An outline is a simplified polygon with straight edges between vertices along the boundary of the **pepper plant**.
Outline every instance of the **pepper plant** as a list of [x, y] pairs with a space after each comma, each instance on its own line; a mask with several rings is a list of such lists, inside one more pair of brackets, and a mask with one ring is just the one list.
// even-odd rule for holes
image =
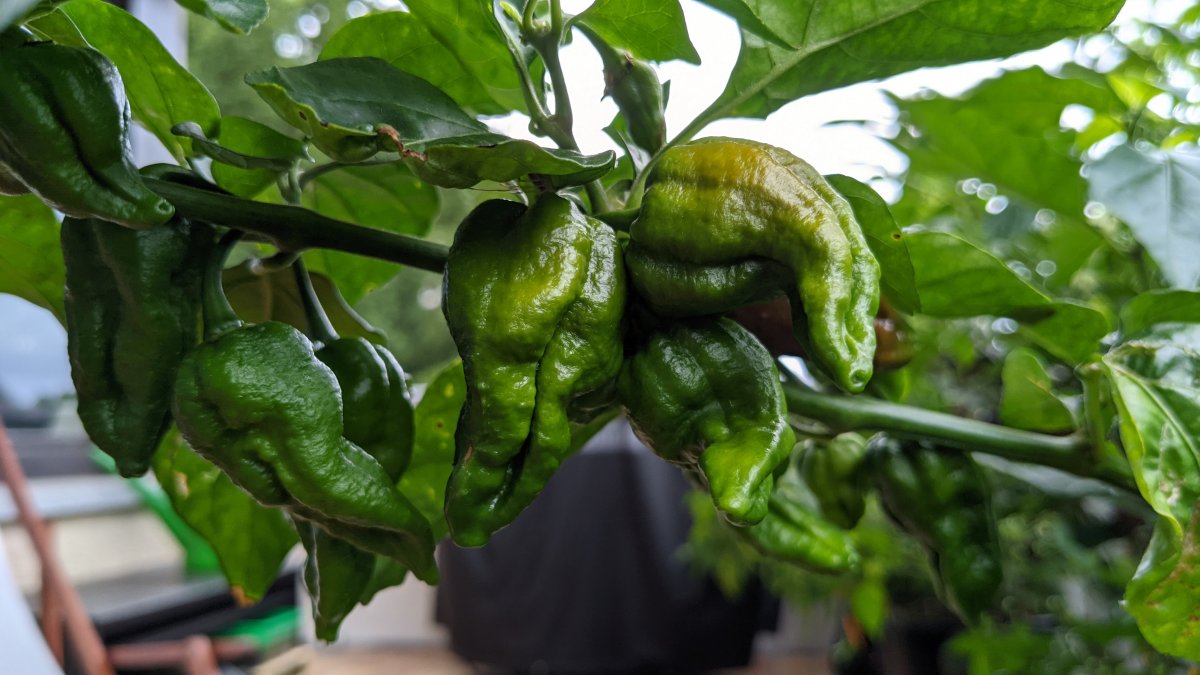
[[[1102, 486], [1143, 504], [1154, 531], [1123, 601], [1147, 641], [1163, 653], [1200, 660], [1195, 507], [1200, 499], [1200, 314], [1193, 111], [1179, 83], [1200, 16], [1193, 9], [1143, 43], [1124, 40], [1117, 66], [1080, 59], [1057, 72], [1013, 69], [959, 97], [895, 97], [901, 125], [886, 139], [911, 160], [899, 198], [889, 205], [868, 183], [820, 173], [793, 153], [758, 141], [700, 137], [713, 121], [765, 117], [803, 97], [924, 67], [1001, 58], [1106, 29], [1124, 1], [704, 0], [738, 22], [742, 50], [721, 95], [677, 133], [668, 134], [663, 107], [670, 96], [652, 64], [699, 59], [678, 0], [599, 0], [572, 16], [555, 0], [407, 0], [403, 8], [346, 21], [310, 63], [287, 67], [252, 63], [243, 80], [276, 118], [223, 117], [218, 100], [136, 18], [101, 0], [15, 0], [0, 12], [0, 288], [47, 308], [66, 323], [81, 418], [92, 439], [130, 477], [151, 467], [182, 517], [211, 544], [235, 593], [249, 603], [261, 597], [297, 540], [309, 554], [306, 575], [321, 638], [334, 639], [346, 613], [407, 574], [436, 583], [432, 546], [448, 534], [458, 545], [477, 546], [520, 515], [563, 461], [615, 415], [625, 413], [646, 445], [693, 480], [720, 528], [774, 562], [857, 585], [855, 612], [879, 625], [877, 502], [924, 557], [937, 595], [969, 624], [1002, 622], [1003, 550], [992, 516], [992, 477], [999, 465], [1038, 488], [1069, 479]], [[444, 276], [443, 313], [462, 359], [434, 377], [413, 409], [401, 365], [351, 305], [394, 276], [401, 264]], [[580, 36], [599, 53], [607, 94], [620, 111], [608, 130], [620, 152], [580, 150], [560, 48]], [[232, 33], [250, 33], [267, 17], [267, 0], [180, 1]], [[179, 166], [134, 167], [128, 148], [131, 121], [155, 135]], [[425, 237], [444, 202], [479, 200], [447, 247]], [[501, 135], [485, 120], [512, 112], [526, 116], [537, 142]], [[1072, 109], [1087, 123], [1062, 126]]]

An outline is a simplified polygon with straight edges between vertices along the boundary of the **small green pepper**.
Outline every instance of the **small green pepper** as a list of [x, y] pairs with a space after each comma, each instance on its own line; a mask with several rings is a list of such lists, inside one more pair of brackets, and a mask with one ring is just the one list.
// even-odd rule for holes
[[134, 230], [102, 220], [67, 218], [63, 221], [60, 233], [66, 280], [65, 306], [69, 355], [81, 422], [96, 446], [113, 457], [120, 475], [128, 477], [144, 474], [171, 420], [170, 396], [178, 364], [197, 341], [203, 269], [216, 240], [212, 227], [179, 219], [149, 230]]
[[861, 435], [847, 432], [826, 442], [812, 441], [808, 443], [801, 460], [801, 474], [819, 504], [821, 512], [832, 522], [843, 528], [853, 528], [861, 518], [865, 510], [865, 498], [868, 491], [869, 476], [866, 470], [867, 442]]
[[[371, 455], [382, 467], [393, 484], [397, 482], [411, 458], [413, 439], [413, 409], [402, 369], [389, 350], [358, 337], [344, 338], [339, 337], [321, 306], [302, 261], [293, 264], [297, 285], [317, 357], [334, 373], [341, 390], [345, 437]], [[307, 553], [304, 578], [312, 600], [315, 631], [318, 639], [335, 641], [341, 623], [357, 605], [367, 603], [380, 588], [402, 583], [407, 571], [389, 558], [376, 556], [305, 521], [296, 521], [296, 528]]]
[[144, 228], [164, 223], [173, 215], [173, 207], [145, 186], [133, 163], [129, 142], [130, 113], [122, 81], [114, 65], [96, 50], [40, 42], [0, 46], [0, 165], [4, 166], [3, 194], [12, 194], [14, 178], [48, 204], [73, 218], [97, 218], [134, 228]]
[[899, 441], [878, 435], [870, 444], [870, 460], [883, 505], [890, 516], [925, 547], [932, 559], [936, 587], [946, 604], [969, 623], [976, 623], [982, 614], [993, 605], [1003, 582], [1002, 555], [991, 507], [990, 491], [984, 474], [968, 453], [942, 448], [921, 442]]
[[713, 497], [715, 505], [731, 523], [741, 526], [753, 525], [766, 518], [776, 476], [784, 471], [796, 440], [788, 421], [779, 375], [770, 354], [749, 332], [728, 318], [675, 323], [651, 333], [627, 361], [619, 381], [620, 394], [635, 433], [660, 457], [694, 472]]
[[623, 361], [622, 328], [626, 289], [620, 249], [614, 232], [601, 222], [583, 214], [573, 202], [553, 194], [543, 194], [530, 208], [511, 201], [487, 201], [470, 213], [456, 233], [445, 270], [443, 308], [465, 370], [467, 395], [456, 433], [456, 462], [446, 490], [446, 517], [454, 542], [464, 546], [480, 546], [530, 504], [564, 459], [574, 450], [587, 422], [611, 402], [612, 387]]

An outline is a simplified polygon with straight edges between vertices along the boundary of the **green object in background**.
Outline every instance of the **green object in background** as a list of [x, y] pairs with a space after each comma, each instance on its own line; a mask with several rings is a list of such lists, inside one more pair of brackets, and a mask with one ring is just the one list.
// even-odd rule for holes
[[240, 487], [265, 506], [285, 507], [288, 512], [362, 548], [400, 561], [425, 582], [436, 582], [438, 572], [432, 555], [434, 544], [429, 523], [397, 489], [377, 461], [343, 436], [340, 388], [333, 373], [314, 356], [312, 343], [295, 328], [275, 321], [245, 326], [233, 312], [221, 289], [222, 262], [237, 237], [227, 235], [211, 262], [204, 281], [205, 342], [185, 356], [176, 381], [174, 403], [175, 420], [189, 445], [224, 471]]
[[629, 271], [634, 290], [655, 310], [670, 317], [721, 313], [755, 300], [764, 300], [785, 291], [795, 296], [792, 303], [796, 337], [812, 345], [811, 353], [845, 391], [860, 392], [871, 378], [875, 346], [874, 318], [879, 304], [880, 270], [850, 206], [811, 165], [782, 149], [752, 141], [717, 137], [669, 148], [651, 172], [640, 215], [630, 228]]
[[827, 519], [843, 528], [853, 528], [861, 518], [865, 510], [865, 498], [869, 490], [869, 476], [866, 470], [867, 440], [857, 433], [846, 433], [827, 441], [810, 441], [804, 451], [800, 468], [804, 481], [815, 497], [822, 513]]
[[[148, 508], [160, 519], [185, 552], [185, 570], [190, 575], [207, 575], [220, 573], [220, 565], [215, 553], [206, 541], [180, 518], [172, 506], [167, 496], [157, 484], [141, 479], [130, 479], [125, 482], [139, 497], [144, 505]], [[117, 473], [117, 466], [112, 457], [97, 448], [93, 448], [89, 456], [98, 466], [111, 473]]]
[[159, 227], [137, 231], [103, 220], [67, 218], [61, 224], [61, 241], [66, 280], [65, 310], [71, 373], [77, 395], [79, 416], [92, 442], [115, 459], [118, 472], [126, 478], [144, 474], [170, 423], [170, 397], [177, 365], [196, 342], [203, 268], [215, 237], [212, 227], [177, 219]]
[[631, 139], [643, 149], [651, 153], [657, 152], [664, 144], [666, 140], [664, 89], [653, 67], [629, 53], [612, 47], [584, 23], [575, 24], [592, 43], [602, 58], [606, 88], [605, 94], [611, 96], [625, 119]]
[[722, 318], [687, 322], [680, 321], [648, 336], [644, 344], [628, 359], [620, 377], [619, 390], [632, 426], [639, 438], [659, 456], [698, 474], [720, 512], [735, 525], [749, 526], [766, 518], [776, 478], [783, 473], [796, 440], [789, 424], [779, 376], [772, 357], [753, 335], [732, 320]]
[[944, 602], [968, 623], [975, 624], [994, 603], [1003, 581], [1000, 545], [991, 507], [991, 496], [984, 473], [967, 452], [940, 449], [924, 442], [900, 441], [880, 435], [870, 442], [869, 457], [882, 503], [889, 515], [926, 548], [932, 559], [935, 585]]
[[767, 515], [758, 524], [736, 530], [761, 552], [774, 559], [796, 565], [812, 571], [835, 574], [858, 569], [861, 559], [849, 531], [830, 521], [822, 513], [800, 478], [791, 476], [792, 470], [782, 478], [770, 497]]
[[132, 160], [129, 139], [130, 112], [120, 75], [108, 59], [95, 50], [38, 42], [0, 46], [0, 161], [4, 194], [14, 193], [13, 178], [64, 214], [80, 218], [100, 218], [134, 228], [145, 228], [165, 223], [174, 212], [173, 206], [145, 187]]
[[461, 546], [482, 546], [495, 531], [511, 522], [536, 497], [564, 459], [577, 448], [576, 440], [586, 424], [611, 407], [612, 387], [620, 368], [623, 352], [621, 329], [627, 291], [616, 234], [601, 222], [583, 214], [572, 202], [553, 194], [543, 194], [530, 208], [511, 201], [493, 200], [478, 206], [459, 227], [446, 264], [443, 305], [448, 326], [464, 362], [467, 392], [456, 434], [456, 461], [446, 491], [445, 514], [453, 540]]

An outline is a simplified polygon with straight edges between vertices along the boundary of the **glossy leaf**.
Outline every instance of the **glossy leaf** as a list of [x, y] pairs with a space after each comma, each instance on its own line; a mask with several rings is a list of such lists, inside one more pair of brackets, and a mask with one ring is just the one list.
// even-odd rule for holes
[[459, 58], [458, 54], [441, 43], [419, 18], [407, 12], [396, 11], [367, 15], [348, 22], [332, 35], [319, 56], [323, 60], [345, 57], [377, 57], [400, 69], [422, 78], [445, 92], [461, 107], [476, 114], [502, 114], [514, 109], [496, 101], [489, 92], [488, 86], [493, 83], [480, 81]]
[[405, 4], [413, 15], [419, 18], [428, 30], [455, 58], [489, 96], [504, 110], [527, 111], [519, 80], [501, 28], [495, 16], [493, 0], [408, 0]]
[[230, 32], [241, 34], [248, 34], [266, 19], [268, 12], [268, 0], [176, 0], [177, 3], [195, 14], [211, 19]]
[[955, 179], [978, 178], [996, 185], [1002, 195], [1018, 198], [1033, 208], [1050, 208], [1070, 218], [1080, 218], [1087, 201], [1087, 185], [1080, 175], [1081, 163], [1071, 154], [1075, 139], [1074, 131], [1061, 129], [1059, 123], [1064, 107], [1075, 104], [1103, 112], [1121, 105], [1111, 90], [1077, 79], [1062, 79], [1050, 75], [1040, 68], [1009, 72], [983, 83], [960, 98], [931, 97], [896, 101], [904, 120], [920, 132], [920, 146], [934, 156], [945, 172]]
[[[440, 201], [436, 189], [414, 177], [401, 163], [380, 165], [347, 166], [321, 175], [306, 187], [303, 197], [304, 206], [337, 219], [421, 237], [427, 233], [439, 209]], [[328, 250], [314, 250], [304, 255], [311, 269], [322, 271], [330, 277], [351, 304], [357, 303], [361, 298], [393, 277], [399, 269], [394, 263]]]
[[963, 318], [988, 315], [1013, 318], [1021, 323], [1023, 331], [1037, 344], [1056, 356], [1070, 363], [1079, 363], [1098, 349], [1099, 340], [1111, 330], [1108, 317], [1095, 309], [1072, 302], [1056, 301], [1024, 280], [993, 255], [956, 235], [942, 232], [917, 232], [906, 236], [914, 267], [922, 314], [944, 318]]
[[[252, 264], [248, 261], [223, 271], [223, 284], [227, 297], [240, 318], [251, 323], [259, 323], [270, 320], [283, 322], [307, 332], [307, 322], [292, 270], [288, 268], [266, 272], [252, 270]], [[310, 271], [310, 278], [320, 301], [336, 331], [343, 337], [362, 337], [374, 343], [385, 344], [387, 338], [350, 307], [327, 276]]]
[[852, 178], [842, 175], [832, 175], [825, 177], [832, 186], [848, 200], [863, 231], [869, 246], [879, 262], [882, 274], [881, 283], [884, 294], [895, 308], [906, 313], [920, 312], [921, 304], [915, 281], [915, 273], [905, 237], [897, 226], [885, 201], [870, 187]]
[[1158, 264], [1165, 278], [1173, 287], [1190, 290], [1200, 287], [1200, 157], [1193, 153], [1178, 151], [1143, 153], [1127, 145], [1116, 148], [1090, 166], [1088, 178], [1092, 198], [1103, 203], [1118, 217], [1127, 223], [1136, 237]]
[[1200, 292], [1186, 291], [1157, 290], [1141, 294], [1130, 300], [1120, 311], [1120, 326], [1122, 334], [1126, 336], [1136, 335], [1158, 324], [1167, 323], [1200, 323]]
[[1027, 349], [1019, 348], [1011, 351], [1005, 360], [1002, 372], [1003, 389], [999, 412], [1000, 421], [1005, 425], [1022, 429], [1050, 433], [1064, 433], [1074, 429], [1074, 421], [1068, 408], [1054, 393], [1052, 381], [1044, 363], [1036, 353]]
[[[1109, 24], [1123, 4], [1123, 0], [1085, 0], [1069, 3], [1020, 0], [997, 2], [990, 0], [887, 0], [844, 0], [836, 3], [817, 0], [746, 0], [746, 6], [771, 7], [769, 27], [794, 48], [785, 48], [743, 31], [743, 47], [725, 90], [707, 116], [763, 118], [792, 100], [814, 93], [929, 66], [937, 66], [1006, 56], [1044, 46], [1064, 37], [1095, 31]], [[761, 9], [756, 14], [762, 18], [768, 13]]]
[[484, 180], [504, 182], [535, 174], [552, 177], [556, 186], [579, 184], [597, 178], [611, 169], [616, 157], [611, 151], [589, 156], [574, 151], [545, 149], [529, 141], [516, 140], [488, 131], [486, 126], [465, 113], [452, 99], [431, 84], [375, 58], [339, 58], [295, 68], [276, 68], [249, 74], [246, 79], [286, 122], [305, 132], [322, 151], [339, 161], [360, 162], [380, 152], [399, 152], [410, 169], [428, 183], [445, 187], [468, 187]]
[[61, 322], [65, 322], [63, 299], [65, 276], [59, 240], [59, 225], [52, 210], [31, 194], [20, 196], [0, 196], [0, 293], [10, 293], [51, 311]]
[[244, 605], [262, 598], [275, 580], [284, 558], [297, 541], [296, 534], [281, 510], [260, 505], [215, 466], [190, 449], [174, 428], [166, 437], [153, 458], [152, 465], [155, 476], [179, 516], [211, 546], [216, 555], [233, 594]]
[[208, 136], [216, 132], [220, 117], [217, 102], [206, 88], [171, 56], [151, 31], [137, 19], [123, 10], [102, 0], [72, 0], [61, 7], [90, 45], [112, 60], [120, 72], [134, 118], [156, 136], [178, 160], [183, 160], [191, 145], [171, 133], [171, 127], [182, 122], [195, 122]]
[[221, 187], [239, 196], [250, 198], [258, 196], [267, 188], [275, 184], [281, 170], [285, 173], [293, 161], [309, 157], [306, 144], [258, 122], [240, 117], [226, 117], [221, 120], [220, 131], [216, 139], [220, 148], [224, 149], [223, 157], [230, 159], [229, 153], [243, 156], [268, 159], [274, 168], [240, 168], [228, 162], [213, 163], [211, 171], [215, 182]]
[[436, 540], [443, 538], [448, 532], [443, 513], [444, 492], [453, 465], [455, 450], [454, 437], [460, 412], [466, 396], [465, 377], [461, 361], [455, 361], [439, 373], [427, 386], [415, 410], [415, 433], [412, 459], [399, 484], [400, 491], [430, 520]]
[[1121, 439], [1141, 495], [1160, 516], [1148, 548], [1126, 591], [1126, 608], [1137, 620], [1142, 633], [1153, 646], [1163, 652], [1195, 660], [1200, 658], [1200, 622], [1196, 622], [1196, 607], [1200, 605], [1200, 495], [1200, 324], [1165, 324], [1119, 346], [1103, 358], [1119, 414]]
[[689, 37], [682, 9], [678, 0], [597, 0], [590, 7], [577, 17], [577, 21], [590, 28], [611, 46], [623, 49], [643, 60], [660, 62], [677, 59], [699, 65], [700, 58]]

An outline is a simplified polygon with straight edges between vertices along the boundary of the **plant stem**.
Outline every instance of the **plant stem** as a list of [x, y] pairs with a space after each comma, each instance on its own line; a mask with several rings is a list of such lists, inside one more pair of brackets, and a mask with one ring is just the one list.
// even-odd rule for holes
[[146, 184], [155, 192], [174, 205], [179, 216], [265, 235], [281, 249], [297, 252], [310, 248], [326, 248], [407, 265], [439, 273], [443, 270], [448, 251], [446, 246], [418, 238], [361, 226], [329, 218], [300, 207], [263, 203], [151, 178], [144, 178]]
[[1079, 476], [1103, 481], [1126, 490], [1137, 491], [1130, 476], [1110, 465], [1096, 462], [1090, 454], [1091, 442], [1085, 435], [1054, 436], [1026, 431], [866, 397], [834, 395], [808, 391], [794, 384], [784, 384], [784, 390], [789, 409], [794, 413], [823, 423], [838, 431], [885, 431], [895, 435], [935, 439], [946, 446], [993, 455], [1014, 461], [1042, 465]]

